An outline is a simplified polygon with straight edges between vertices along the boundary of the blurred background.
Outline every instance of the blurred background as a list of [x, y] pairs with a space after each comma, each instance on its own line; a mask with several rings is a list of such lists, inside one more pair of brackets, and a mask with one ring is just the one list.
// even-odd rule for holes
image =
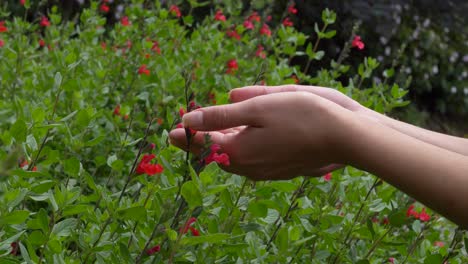
[[[395, 80], [401, 84], [409, 84], [409, 92], [406, 99], [411, 101], [410, 105], [391, 114], [396, 118], [437, 131], [462, 136], [468, 136], [468, 0], [393, 0], [385, 1], [357, 0], [353, 1], [345, 0], [306, 0], [284, 1], [267, 0], [239, 1], [191, 1], [200, 3], [191, 12], [197, 22], [213, 14], [218, 4], [227, 7], [244, 6], [243, 12], [247, 14], [254, 10], [262, 14], [272, 14], [272, 25], [281, 23], [285, 16], [287, 8], [293, 3], [299, 12], [291, 19], [296, 29], [310, 36], [310, 41], [315, 41], [314, 23], [320, 21], [322, 9], [328, 8], [337, 12], [337, 22], [333, 29], [337, 30], [337, 36], [330, 40], [322, 40], [319, 48], [326, 51], [327, 58], [311, 66], [308, 73], [314, 75], [315, 71], [329, 64], [331, 59], [336, 59], [344, 42], [348, 41], [354, 24], [360, 21], [360, 27], [357, 33], [362, 39], [366, 46], [362, 52], [354, 54], [348, 58], [350, 64], [356, 65], [368, 56], [377, 58], [381, 65], [380, 70], [395, 66]], [[26, 14], [20, 4], [20, 0], [1, 0], [0, 5], [4, 16], [13, 15], [22, 15], [30, 21], [39, 20], [41, 13], [55, 5], [61, 10], [64, 19], [78, 19], [81, 10], [92, 3], [88, 0], [26, 0], [31, 6]], [[92, 1], [99, 5], [104, 3], [110, 8], [106, 15], [110, 26], [124, 14], [127, 0]], [[159, 1], [163, 5], [177, 4], [184, 10], [189, 10], [190, 1]], [[303, 58], [297, 57], [290, 62], [304, 69], [306, 62]], [[153, 4], [158, 1], [147, 1], [141, 0], [142, 5]]]

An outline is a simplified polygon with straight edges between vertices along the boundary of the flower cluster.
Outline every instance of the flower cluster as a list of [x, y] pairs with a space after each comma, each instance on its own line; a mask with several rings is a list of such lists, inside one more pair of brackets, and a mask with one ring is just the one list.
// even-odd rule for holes
[[417, 212], [415, 209], [415, 205], [413, 203], [408, 209], [406, 215], [409, 219], [409, 217], [413, 217], [422, 221], [422, 222], [426, 222], [430, 220], [431, 219], [430, 215], [426, 213], [426, 209], [424, 207], [421, 212]]
[[351, 46], [354, 48], [358, 48], [356, 49], [363, 50], [365, 46], [365, 45], [362, 41], [360, 36], [355, 36], [353, 40]]
[[181, 235], [182, 234], [186, 234], [190, 229], [191, 234], [194, 236], [200, 236], [200, 231], [191, 225], [196, 222], [196, 218], [195, 217], [191, 217], [184, 225], [180, 230]]
[[205, 165], [206, 164], [210, 164], [211, 162], [215, 162], [222, 165], [227, 166], [231, 165], [230, 164], [230, 160], [229, 155], [225, 153], [221, 153], [219, 154], [218, 152], [221, 148], [219, 144], [212, 144], [210, 147], [210, 152], [208, 156], [204, 158]]
[[146, 253], [149, 255], [153, 255], [158, 252], [160, 251], [161, 247], [159, 244], [149, 249], [147, 249]]
[[139, 174], [146, 174], [150, 176], [154, 176], [153, 175], [162, 173], [164, 169], [163, 168], [160, 164], [152, 164], [151, 161], [157, 157], [153, 154], [145, 154], [138, 165], [136, 169], [136, 173]]

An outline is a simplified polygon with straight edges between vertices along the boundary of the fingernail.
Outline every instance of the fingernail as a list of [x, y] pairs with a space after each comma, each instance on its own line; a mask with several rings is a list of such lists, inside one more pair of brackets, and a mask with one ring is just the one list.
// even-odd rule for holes
[[203, 124], [203, 112], [201, 111], [194, 111], [184, 115], [182, 119], [182, 124], [183, 122], [184, 127], [201, 127]]

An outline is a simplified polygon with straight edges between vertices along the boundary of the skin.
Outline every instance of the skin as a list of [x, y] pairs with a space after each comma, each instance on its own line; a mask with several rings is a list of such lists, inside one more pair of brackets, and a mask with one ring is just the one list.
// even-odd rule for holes
[[[183, 119], [184, 126], [200, 131], [194, 137], [190, 151], [200, 153], [203, 143], [205, 133], [210, 133], [213, 143], [220, 144], [222, 151], [230, 156], [231, 165], [223, 169], [256, 180], [270, 180], [289, 179], [300, 175], [307, 176], [320, 176], [341, 166], [336, 164], [347, 164], [371, 172], [450, 219], [462, 227], [468, 227], [468, 140], [449, 136], [425, 130], [387, 117], [370, 110], [337, 91], [327, 88], [289, 85], [272, 87], [257, 86], [234, 89], [230, 94], [231, 104], [201, 108], [185, 115]], [[170, 132], [171, 143], [182, 148], [187, 146], [184, 129], [177, 129]]]

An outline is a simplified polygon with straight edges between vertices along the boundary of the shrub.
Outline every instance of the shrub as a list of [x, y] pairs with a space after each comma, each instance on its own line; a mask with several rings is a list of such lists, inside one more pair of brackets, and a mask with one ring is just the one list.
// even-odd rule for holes
[[[318, 45], [304, 45], [309, 37], [315, 43], [334, 36], [335, 13], [325, 9], [315, 36], [307, 36], [288, 26], [269, 27], [267, 12], [260, 15], [252, 10], [242, 11], [242, 6], [225, 4], [224, 9], [216, 9], [199, 24], [194, 24], [190, 11], [179, 10], [177, 6], [163, 6], [136, 0], [126, 5], [123, 15], [116, 25], [106, 25], [102, 3], [94, 2], [75, 20], [63, 21], [57, 8], [53, 7], [30, 24], [19, 17], [4, 17], [1, 48], [0, 155], [2, 162], [0, 168], [0, 257], [7, 263], [31, 262], [88, 263], [222, 262], [349, 262], [401, 262], [422, 260], [426, 263], [439, 263], [449, 259], [453, 264], [467, 261], [462, 233], [444, 219], [369, 173], [347, 167], [321, 178], [297, 178], [291, 181], [256, 182], [221, 171], [215, 163], [203, 164], [204, 157], [194, 157], [168, 144], [168, 131], [180, 123], [180, 115], [196, 106], [227, 103], [227, 92], [232, 88], [256, 83], [273, 85], [299, 82], [333, 87], [351, 96], [367, 106], [384, 113], [407, 103], [402, 99], [407, 90], [387, 80], [376, 84], [371, 77], [380, 64], [370, 56], [358, 65], [346, 65], [346, 58], [360, 52], [351, 46], [357, 32], [349, 32], [350, 40], [345, 43], [340, 59], [331, 62], [330, 66], [308, 75], [289, 65], [292, 56], [305, 56], [311, 65], [325, 57], [325, 52], [317, 49]], [[393, 74], [393, 69], [381, 69], [389, 79]], [[347, 75], [350, 68], [356, 68], [357, 76]], [[349, 79], [346, 85], [338, 80]]]

